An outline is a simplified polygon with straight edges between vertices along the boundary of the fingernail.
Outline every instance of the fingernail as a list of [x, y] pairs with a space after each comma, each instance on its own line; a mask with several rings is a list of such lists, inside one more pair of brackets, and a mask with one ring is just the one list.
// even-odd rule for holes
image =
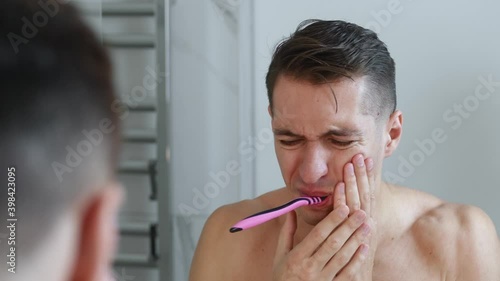
[[364, 221], [365, 217], [365, 213], [361, 211], [358, 211], [355, 215], [355, 217], [356, 221], [360, 222]]
[[364, 161], [363, 156], [360, 155], [356, 157], [355, 162], [358, 167], [363, 167], [364, 163]]
[[368, 158], [367, 160], [367, 164], [366, 164], [367, 166], [367, 168], [370, 172], [373, 168], [373, 160], [372, 158]]
[[348, 175], [352, 175], [350, 176], [354, 175], [354, 169], [352, 163], [348, 163], [347, 165], [347, 169]]
[[365, 244], [362, 244], [361, 247], [361, 251], [360, 249], [361, 254], [366, 256], [368, 254], [369, 246]]
[[340, 209], [339, 211], [339, 215], [343, 217], [346, 217], [349, 213], [349, 208], [345, 205], [342, 206], [338, 208]]

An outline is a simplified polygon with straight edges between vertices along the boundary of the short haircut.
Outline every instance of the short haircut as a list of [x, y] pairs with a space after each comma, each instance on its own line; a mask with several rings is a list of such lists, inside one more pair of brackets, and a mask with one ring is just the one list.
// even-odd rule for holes
[[382, 116], [388, 117], [396, 109], [395, 64], [386, 46], [373, 31], [366, 29], [355, 24], [342, 21], [306, 20], [301, 23], [293, 34], [277, 45], [266, 78], [266, 84], [271, 111], [273, 107], [273, 92], [277, 78], [281, 75], [286, 75], [298, 80], [302, 80], [317, 84], [333, 82], [339, 78], [346, 77], [351, 79], [365, 77], [369, 86], [361, 106], [362, 113], [373, 115], [377, 120]]
[[[29, 256], [52, 229], [57, 217], [66, 211], [78, 198], [90, 190], [90, 186], [102, 184], [113, 176], [119, 149], [120, 132], [118, 114], [111, 108], [115, 98], [110, 57], [90, 28], [85, 24], [78, 11], [71, 5], [52, 0], [3, 0], [0, 12], [0, 85], [2, 89], [2, 101], [0, 105], [0, 116], [2, 132], [0, 143], [2, 177], [6, 178], [8, 168], [15, 167], [15, 203], [16, 207], [18, 251]], [[3, 187], [0, 196], [2, 208], [0, 212], [3, 223], [7, 215], [7, 188]], [[4, 226], [0, 233], [7, 232]]]

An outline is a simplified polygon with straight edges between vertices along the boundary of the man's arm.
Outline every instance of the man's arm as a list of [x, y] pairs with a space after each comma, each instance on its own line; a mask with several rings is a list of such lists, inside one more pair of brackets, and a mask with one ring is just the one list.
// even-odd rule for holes
[[458, 249], [458, 258], [456, 281], [462, 281], [475, 280], [500, 281], [500, 242], [492, 220], [479, 208], [470, 206], [466, 206], [460, 212], [460, 216], [461, 226], [457, 235]]

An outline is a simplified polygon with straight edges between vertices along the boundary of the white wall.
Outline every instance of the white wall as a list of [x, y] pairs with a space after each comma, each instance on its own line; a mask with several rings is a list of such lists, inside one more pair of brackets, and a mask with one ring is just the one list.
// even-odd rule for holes
[[219, 6], [213, 1], [184, 0], [172, 2], [170, 11], [171, 83], [172, 121], [171, 119], [173, 142], [171, 147], [172, 167], [172, 193], [176, 218], [174, 229], [174, 238], [175, 280], [187, 280], [193, 251], [206, 218], [212, 212], [219, 206], [233, 202], [239, 198], [239, 174], [231, 175], [220, 184], [210, 174], [226, 174], [228, 163], [238, 162], [239, 121], [237, 29], [236, 23], [230, 14], [226, 13], [225, 6]]
[[[238, 134], [238, 93], [237, 35], [232, 32], [225, 19], [219, 14], [215, 5], [209, 1], [186, 0], [188, 1], [175, 1], [171, 8], [171, 88], [173, 109], [172, 132], [174, 139], [172, 149], [174, 196], [178, 201], [192, 207], [202, 214], [210, 214], [226, 197], [238, 192], [237, 187], [238, 179], [231, 178], [228, 186], [202, 208], [206, 204], [193, 204], [194, 188], [200, 191], [207, 197], [211, 197], [210, 193], [205, 191], [205, 186], [215, 180], [210, 177], [210, 172], [217, 173], [226, 169], [226, 165], [229, 161], [238, 159], [237, 149]], [[178, 205], [175, 209], [178, 213], [184, 213]]]
[[[267, 113], [267, 99], [264, 80], [274, 47], [279, 40], [291, 33], [302, 20], [311, 18], [348, 20], [366, 27], [378, 28], [380, 37], [387, 45], [396, 63], [397, 76], [398, 108], [402, 110], [405, 118], [403, 139], [396, 154], [385, 162], [385, 175], [392, 173], [399, 176], [401, 184], [434, 194], [446, 200], [473, 204], [481, 207], [492, 217], [498, 229], [500, 225], [500, 209], [497, 204], [500, 193], [499, 165], [495, 160], [500, 158], [500, 127], [496, 121], [500, 119], [500, 86], [496, 86], [490, 97], [478, 102], [477, 108], [473, 108], [467, 118], [460, 117], [462, 124], [443, 119], [443, 114], [465, 100], [473, 106], [475, 89], [480, 84], [479, 77], [492, 76], [494, 81], [500, 81], [500, 39], [498, 35], [500, 3], [495, 1], [414, 1], [408, 0], [394, 1], [382, 0], [357, 2], [322, 0], [308, 1], [256, 0], [253, 9], [253, 26], [252, 39], [254, 43], [253, 86], [255, 93], [254, 132], [270, 127], [270, 119]], [[255, 166], [255, 185], [257, 195], [284, 186], [276, 159], [272, 143], [268, 143], [263, 150], [258, 151]], [[441, 128], [447, 136], [446, 142], [437, 145], [434, 151], [424, 156], [422, 163], [418, 162], [418, 148], [414, 141], [430, 138], [436, 128]], [[408, 160], [413, 157], [413, 172], [397, 171], [404, 159]], [[389, 14], [388, 7], [392, 10], [389, 18], [380, 16]], [[457, 113], [452, 113], [453, 118], [459, 119]]]

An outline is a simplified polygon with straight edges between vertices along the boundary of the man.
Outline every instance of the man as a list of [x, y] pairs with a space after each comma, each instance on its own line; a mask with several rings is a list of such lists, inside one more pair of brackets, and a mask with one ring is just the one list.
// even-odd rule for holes
[[2, 225], [0, 232], [1, 263], [0, 280], [83, 281], [111, 280], [113, 259], [117, 240], [116, 225], [117, 215], [123, 196], [123, 188], [118, 184], [114, 174], [115, 163], [117, 159], [119, 130], [117, 114], [111, 109], [115, 99], [109, 57], [93, 33], [83, 22], [76, 10], [62, 1], [3, 0], [0, 10], [0, 83], [2, 90], [0, 110], [2, 132], [0, 151], [2, 184], [0, 217]]
[[[273, 56], [266, 79], [276, 154], [286, 186], [256, 198], [221, 207], [210, 216], [204, 228], [193, 261], [190, 277], [192, 281], [229, 280], [406, 280], [500, 280], [500, 243], [493, 224], [487, 215], [476, 207], [447, 203], [429, 194], [383, 182], [381, 176], [383, 160], [394, 152], [402, 136], [402, 113], [396, 109], [395, 78], [395, 65], [385, 45], [374, 32], [347, 22], [314, 20], [304, 22], [288, 39], [279, 44]], [[254, 213], [280, 205], [298, 196], [328, 196], [321, 205], [302, 207], [287, 215], [253, 228], [232, 234], [227, 231], [237, 221]]]

